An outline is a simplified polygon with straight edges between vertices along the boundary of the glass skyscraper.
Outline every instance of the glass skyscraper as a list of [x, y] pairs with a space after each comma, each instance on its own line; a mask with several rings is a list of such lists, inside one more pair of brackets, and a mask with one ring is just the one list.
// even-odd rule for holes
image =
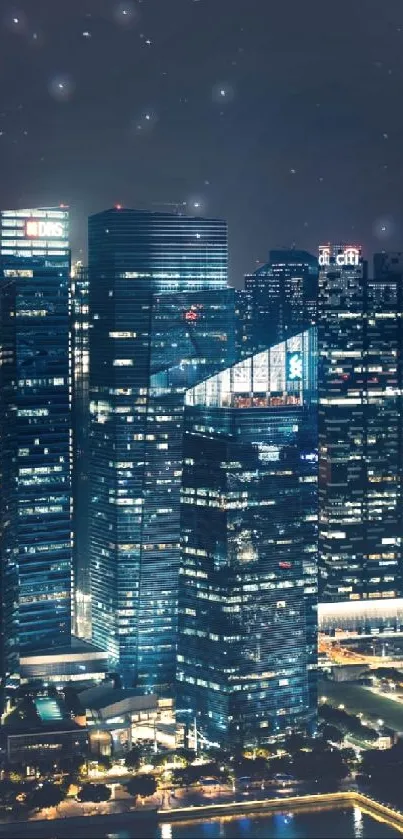
[[307, 252], [293, 249], [270, 250], [268, 263], [262, 266], [252, 274], [245, 277], [245, 291], [239, 301], [240, 307], [240, 322], [238, 322], [238, 343], [243, 348], [249, 346], [249, 352], [257, 352], [300, 332], [317, 322], [318, 268], [317, 258]]
[[233, 355], [233, 291], [227, 287], [227, 230], [224, 221], [125, 209], [113, 209], [89, 218], [90, 385], [89, 491], [90, 497], [89, 551], [91, 568], [92, 634], [95, 644], [108, 651], [127, 684], [136, 684], [147, 690], [167, 690], [175, 680], [178, 582], [180, 559], [180, 487], [181, 483], [184, 395], [188, 387], [231, 362]]
[[235, 289], [235, 340], [236, 356], [238, 360], [252, 355], [254, 350], [254, 342], [253, 338], [254, 332], [254, 317], [255, 313], [254, 300], [254, 295], [251, 290], [241, 289]]
[[348, 601], [369, 600], [374, 601], [401, 596], [402, 526], [402, 413], [401, 409], [402, 375], [401, 355], [402, 323], [401, 282], [392, 262], [379, 258], [375, 280], [369, 280], [359, 247], [329, 246], [320, 248], [319, 336], [319, 489], [320, 509], [319, 542], [320, 598], [323, 603]]
[[0, 714], [3, 713], [6, 687], [19, 670], [18, 644], [18, 589], [17, 550], [17, 476], [16, 443], [15, 344], [15, 289], [13, 278], [6, 279], [0, 268]]
[[196, 726], [209, 743], [255, 745], [291, 729], [308, 728], [314, 723], [316, 707], [317, 501], [316, 358], [316, 332], [312, 329], [242, 361], [188, 391], [186, 399], [183, 488], [182, 493], [182, 560], [180, 580], [177, 689], [179, 710], [186, 710], [196, 717]]
[[7, 211], [1, 212], [0, 270], [2, 353], [12, 362], [8, 373], [5, 367], [1, 376], [7, 380], [1, 391], [2, 440], [0, 453], [2, 475], [14, 469], [7, 492], [1, 495], [2, 535], [2, 553], [10, 556], [7, 540], [12, 535], [13, 564], [15, 554], [18, 570], [18, 647], [25, 652], [66, 644], [70, 641], [71, 617], [72, 528], [71, 463], [72, 450], [70, 396], [69, 314], [70, 257], [68, 212], [62, 208]]
[[72, 393], [74, 448], [73, 472], [74, 520], [74, 633], [79, 637], [86, 640], [91, 639], [90, 569], [88, 558], [89, 550], [88, 541], [89, 493], [88, 458], [89, 422], [89, 287], [88, 270], [80, 263], [73, 266], [72, 274], [71, 295], [72, 328], [71, 332], [72, 374]]

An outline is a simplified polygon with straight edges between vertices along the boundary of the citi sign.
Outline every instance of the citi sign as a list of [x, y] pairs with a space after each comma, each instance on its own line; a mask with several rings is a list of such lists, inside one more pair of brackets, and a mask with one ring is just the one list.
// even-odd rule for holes
[[48, 239], [60, 239], [65, 237], [65, 228], [62, 222], [47, 221], [31, 220], [27, 220], [25, 231], [27, 237], [31, 238]]
[[326, 266], [330, 264], [331, 257], [334, 258], [336, 265], [341, 266], [358, 266], [360, 259], [360, 249], [355, 247], [347, 247], [343, 250], [339, 250], [336, 254], [334, 248], [328, 247], [321, 247], [319, 250], [319, 266]]

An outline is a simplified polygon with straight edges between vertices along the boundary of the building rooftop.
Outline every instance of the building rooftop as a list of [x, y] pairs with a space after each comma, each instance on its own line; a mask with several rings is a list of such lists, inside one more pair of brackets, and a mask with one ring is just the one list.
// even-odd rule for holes
[[81, 691], [78, 695], [79, 700], [83, 708], [99, 711], [103, 709], [129, 700], [133, 710], [145, 710], [157, 705], [157, 697], [153, 694], [144, 694], [135, 689], [129, 690], [111, 688], [109, 685], [99, 685], [101, 686], [91, 688]]
[[282, 407], [296, 405], [303, 405], [307, 397], [316, 392], [316, 369], [313, 363], [313, 359], [316, 352], [316, 330], [312, 328], [244, 359], [205, 380], [186, 392], [186, 402], [188, 406], [202, 406], [214, 408]]
[[108, 659], [108, 654], [91, 643], [84, 641], [73, 636], [70, 643], [56, 648], [45, 648], [31, 653], [27, 652], [21, 658], [21, 665], [26, 665], [34, 663], [39, 663], [45, 659], [71, 661], [77, 658], [87, 658]]

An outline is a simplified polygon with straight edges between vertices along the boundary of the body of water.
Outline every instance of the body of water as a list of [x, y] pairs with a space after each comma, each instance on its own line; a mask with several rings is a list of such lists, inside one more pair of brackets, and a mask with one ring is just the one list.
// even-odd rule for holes
[[[177, 823], [152, 824], [152, 822], [135, 820], [129, 816], [121, 815], [109, 820], [107, 828], [104, 823], [101, 829], [96, 819], [80, 819], [79, 825], [75, 819], [74, 830], [69, 818], [63, 824], [50, 821], [40, 826], [31, 823], [24, 834], [18, 832], [18, 839], [65, 839], [72, 836], [76, 839], [201, 839], [391, 839], [403, 836], [403, 833], [361, 811], [359, 807], [335, 809], [317, 809], [312, 811], [288, 812], [259, 815], [253, 815]], [[9, 836], [16, 836], [15, 832], [9, 832]]]

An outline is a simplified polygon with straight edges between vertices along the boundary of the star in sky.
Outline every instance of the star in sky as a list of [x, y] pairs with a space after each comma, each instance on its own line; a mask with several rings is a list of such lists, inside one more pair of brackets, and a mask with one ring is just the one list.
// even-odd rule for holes
[[264, 0], [85, 0], [85, 4], [68, 0], [4, 0], [0, 17], [0, 51], [3, 71], [0, 77], [1, 127], [0, 175], [4, 207], [18, 205], [22, 195], [34, 205], [56, 203], [65, 196], [73, 211], [73, 246], [77, 251], [85, 246], [87, 214], [112, 206], [118, 194], [126, 206], [153, 206], [154, 202], [176, 203], [195, 213], [228, 218], [231, 256], [230, 280], [239, 285], [258, 253], [264, 258], [270, 248], [296, 241], [299, 247], [315, 251], [320, 240], [349, 238], [352, 227], [368, 253], [385, 237], [388, 248], [403, 248], [401, 141], [403, 118], [399, 106], [403, 73], [401, 0], [367, 0], [365, 18], [359, 0], [340, 0], [330, 31], [324, 0], [271, 4]]

